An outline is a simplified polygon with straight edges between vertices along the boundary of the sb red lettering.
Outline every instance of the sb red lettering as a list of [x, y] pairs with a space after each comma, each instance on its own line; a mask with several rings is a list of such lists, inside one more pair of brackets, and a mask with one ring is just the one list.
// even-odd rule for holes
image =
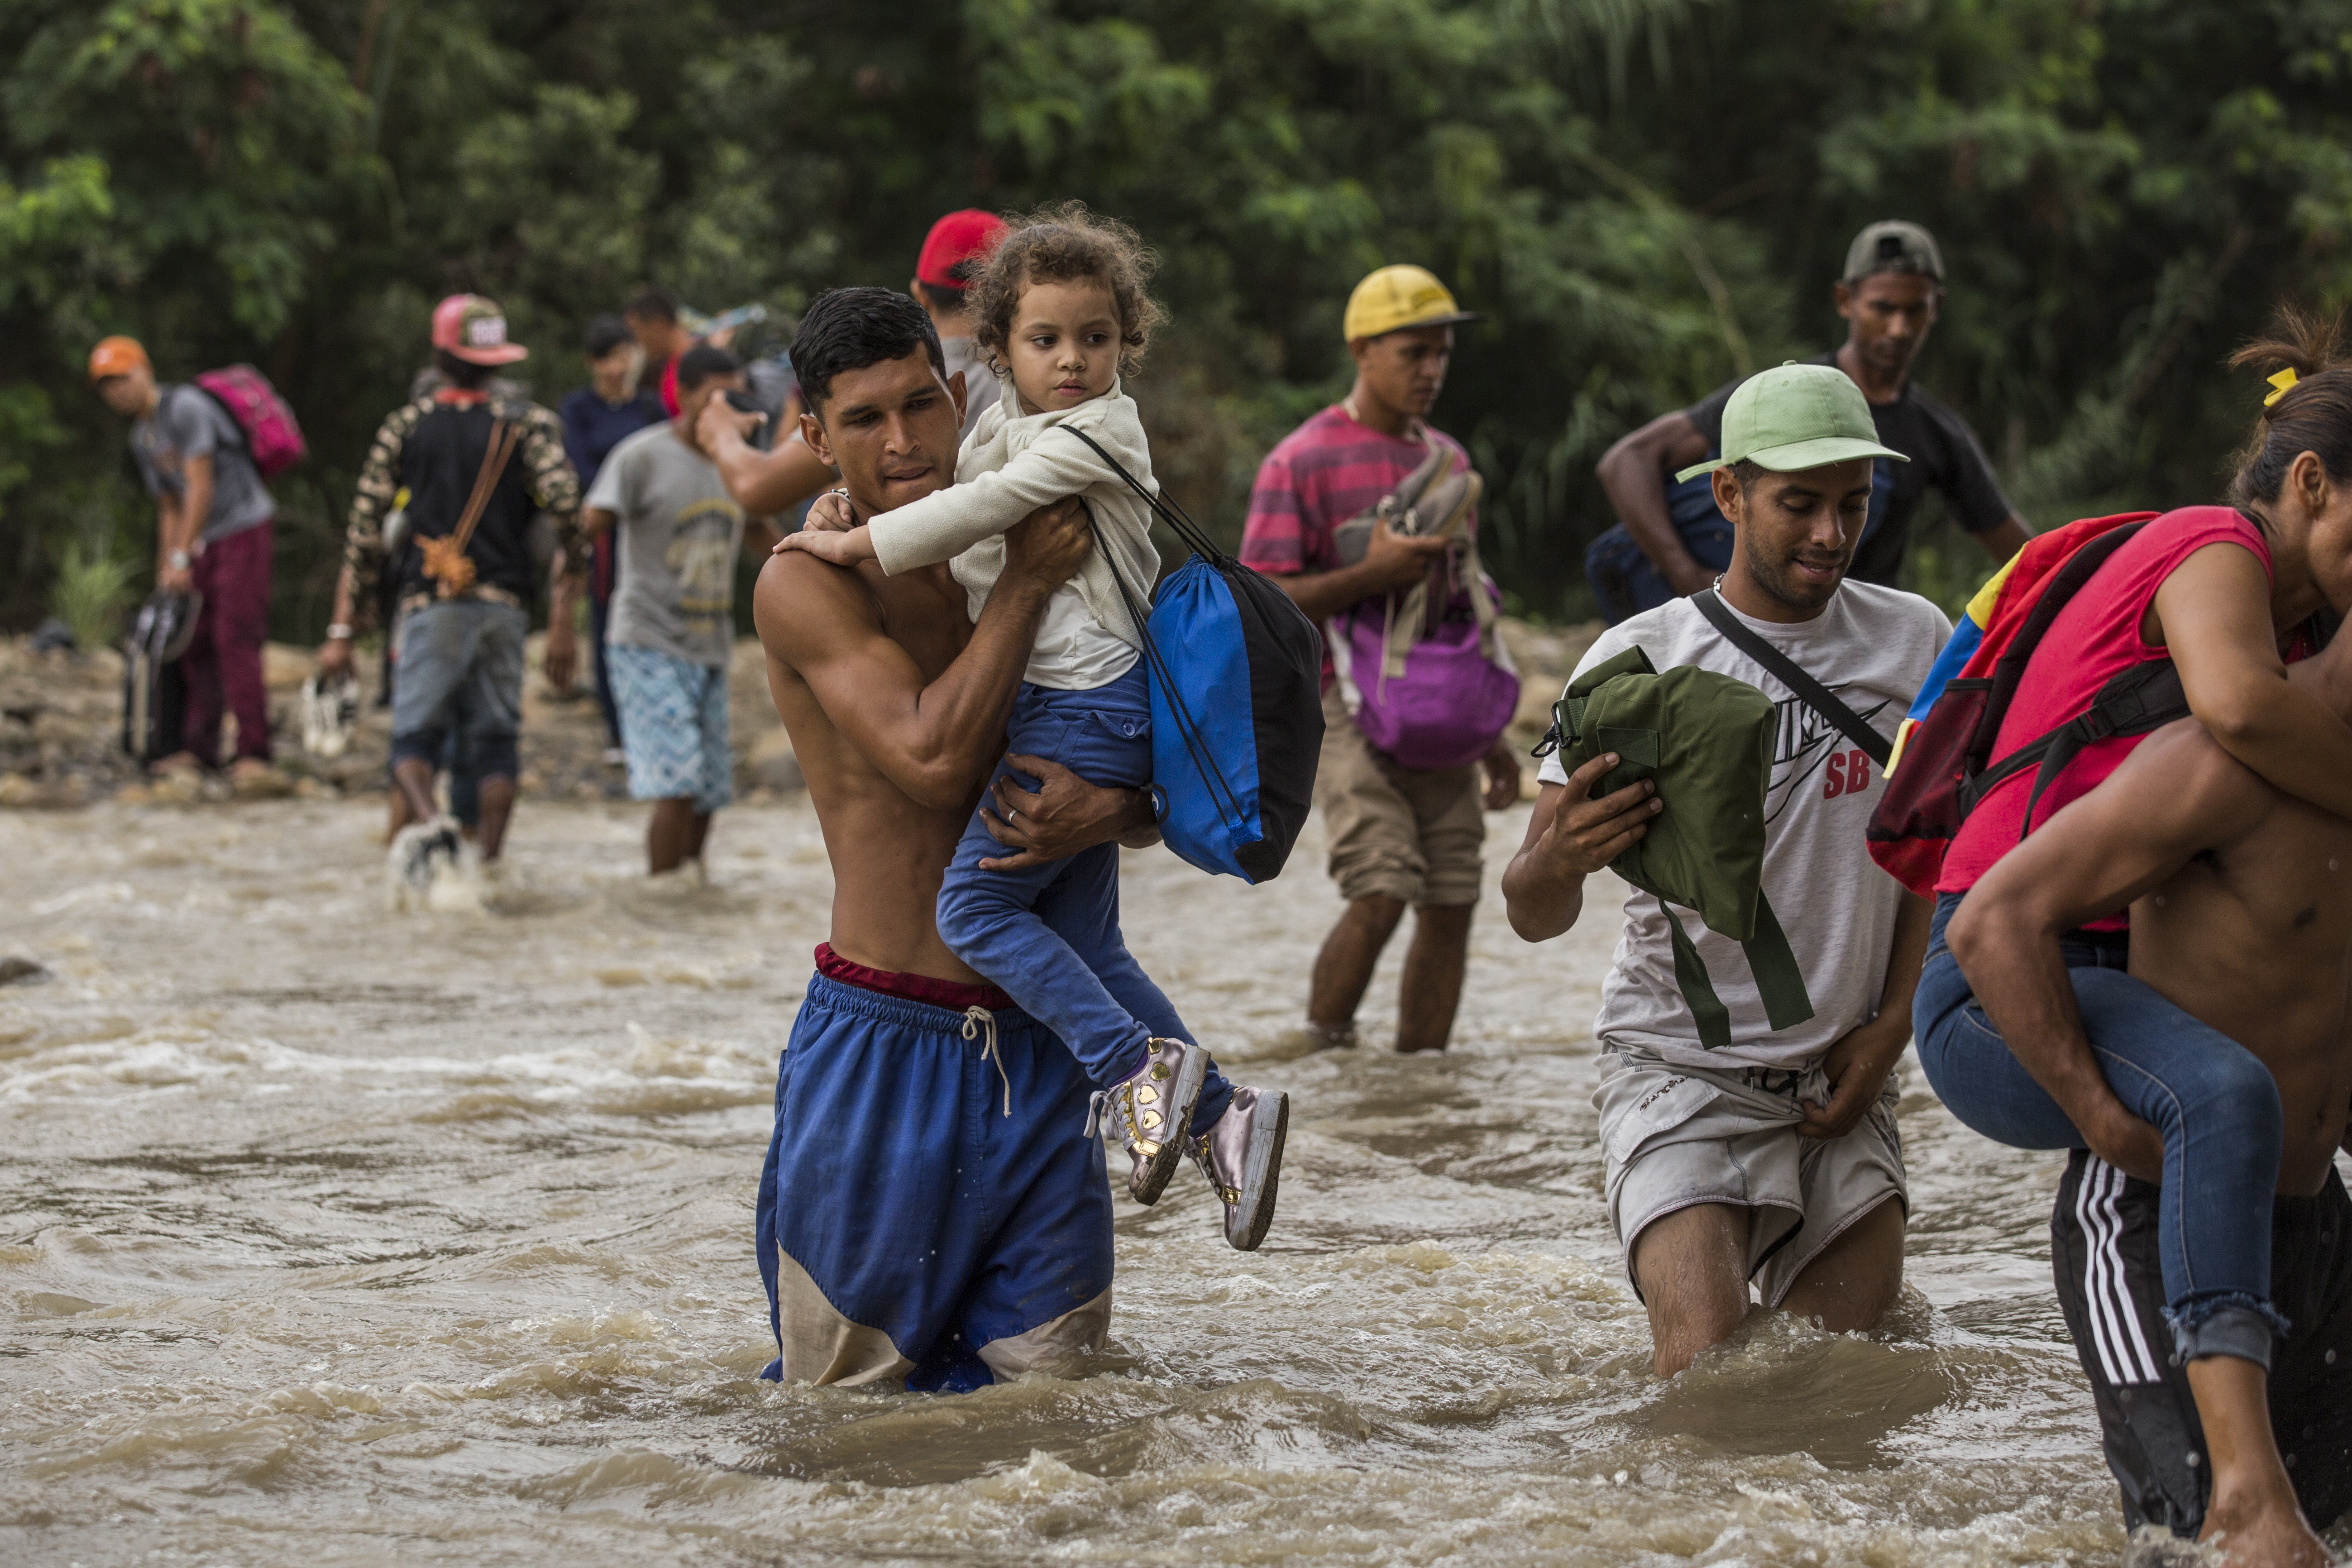
[[1835, 798], [1843, 794], [1860, 792], [1869, 787], [1871, 763], [1867, 753], [1858, 750], [1832, 754], [1826, 764], [1824, 798]]

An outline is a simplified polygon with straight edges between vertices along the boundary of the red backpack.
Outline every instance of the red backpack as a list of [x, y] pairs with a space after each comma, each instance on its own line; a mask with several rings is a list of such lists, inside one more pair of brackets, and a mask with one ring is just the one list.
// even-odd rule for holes
[[2028, 664], [2056, 616], [2105, 562], [2158, 513], [2139, 512], [2079, 521], [2032, 539], [1972, 599], [1900, 728], [1885, 789], [1866, 831], [1873, 860], [1911, 891], [1932, 900], [1946, 853], [1973, 807], [1996, 785], [2031, 767], [2037, 771], [2024, 817], [2028, 830], [2042, 791], [2085, 745], [2117, 736], [2145, 734], [2189, 712], [2175, 666], [2167, 658], [2133, 665], [2104, 684], [2085, 711], [1996, 761], [1990, 753]]
[[293, 411], [263, 374], [251, 364], [238, 363], [220, 370], [200, 373], [193, 378], [193, 384], [222, 408], [243, 433], [248, 453], [264, 480], [274, 477], [307, 456], [307, 446]]

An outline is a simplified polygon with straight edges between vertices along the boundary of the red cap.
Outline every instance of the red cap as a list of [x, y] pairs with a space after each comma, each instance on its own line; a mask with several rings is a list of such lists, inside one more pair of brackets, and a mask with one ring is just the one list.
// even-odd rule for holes
[[997, 216], [977, 209], [965, 209], [944, 216], [932, 226], [919, 253], [916, 274], [919, 280], [930, 287], [961, 289], [969, 285], [970, 277], [958, 278], [952, 270], [964, 264], [982, 260], [1009, 227]]
[[442, 300], [434, 312], [431, 341], [433, 348], [447, 351], [460, 360], [481, 365], [499, 365], [516, 363], [529, 356], [526, 347], [508, 342], [506, 321], [499, 305], [483, 296], [459, 293]]

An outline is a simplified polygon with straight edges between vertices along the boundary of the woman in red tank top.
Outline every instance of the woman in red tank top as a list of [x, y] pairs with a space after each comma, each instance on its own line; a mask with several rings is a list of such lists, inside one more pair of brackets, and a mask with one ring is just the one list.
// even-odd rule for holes
[[[1974, 809], [1946, 858], [1913, 1019], [1922, 1066], [1939, 1097], [1969, 1127], [2012, 1148], [2083, 1149], [2160, 1194], [2158, 1234], [2166, 1310], [2180, 1362], [2206, 1368], [2191, 1384], [2216, 1464], [2214, 1498], [2294, 1498], [2268, 1431], [2267, 1373], [2273, 1338], [2285, 1325], [2270, 1303], [2272, 1209], [2284, 1129], [2276, 1085], [2257, 1058], [2129, 974], [2122, 911], [2059, 941], [2063, 966], [2011, 960], [1973, 984], [1962, 963], [1982, 966], [2001, 933], [1975, 930], [1963, 897], [2025, 833], [2030, 770], [1997, 787]], [[2303, 342], [2255, 344], [2235, 362], [2285, 363], [2231, 489], [2233, 506], [2181, 508], [2148, 523], [2100, 568], [2053, 624], [2028, 667], [1990, 754], [2001, 757], [2087, 710], [2101, 686], [2134, 664], [2170, 658], [2192, 711], [2226, 751], [2283, 792], [2352, 818], [2352, 726], [2289, 679], [2278, 647], [2284, 630], [2325, 607], [2352, 607], [2352, 365], [2334, 364], [2335, 331], [2289, 318]], [[2113, 773], [2139, 739], [2116, 737], [2084, 747], [2032, 806], [2037, 826]], [[2194, 1530], [2200, 1518], [2163, 1521]]]

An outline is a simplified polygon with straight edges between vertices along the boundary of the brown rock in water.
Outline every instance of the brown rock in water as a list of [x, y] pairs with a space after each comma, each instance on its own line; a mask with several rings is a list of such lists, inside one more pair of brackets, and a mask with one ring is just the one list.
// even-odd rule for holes
[[11, 955], [0, 958], [0, 985], [44, 982], [51, 978], [50, 973], [42, 965], [31, 960], [18, 956]]

